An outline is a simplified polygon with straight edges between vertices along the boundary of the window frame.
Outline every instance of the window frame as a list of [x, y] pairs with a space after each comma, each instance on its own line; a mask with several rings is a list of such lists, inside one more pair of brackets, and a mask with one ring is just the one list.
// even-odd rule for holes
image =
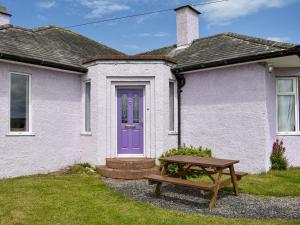
[[[170, 135], [174, 134], [178, 134], [178, 130], [177, 132], [178, 126], [177, 122], [178, 118], [178, 113], [177, 96], [177, 84], [176, 80], [170, 79], [169, 78], [168, 87], [168, 103], [169, 103], [168, 107], [169, 115], [168, 113], [169, 120], [168, 127], [169, 133]], [[170, 128], [170, 83], [173, 83], [174, 87], [174, 95], [173, 93], [174, 98], [173, 100], [174, 107], [173, 111], [174, 115], [173, 123], [174, 121], [174, 128], [172, 131]]]
[[[276, 132], [278, 136], [283, 135], [281, 136], [288, 135], [300, 135], [299, 112], [299, 97], [300, 99], [299, 92], [299, 88], [300, 82], [299, 80], [300, 78], [296, 76], [292, 76], [294, 77], [276, 77]], [[278, 122], [278, 96], [290, 96], [293, 95], [295, 96], [295, 131], [281, 132], [279, 131]], [[293, 85], [294, 91], [292, 92], [285, 92], [279, 93], [278, 90], [278, 80], [293, 80]]]
[[[28, 73], [14, 72], [9, 72], [9, 111], [8, 118], [9, 116], [8, 125], [8, 135], [17, 136], [35, 135], [32, 132], [32, 90], [31, 77], [32, 75]], [[29, 84], [28, 85], [29, 90], [28, 93], [28, 115], [28, 131], [12, 131], [11, 128], [11, 88], [12, 76], [14, 75], [27, 76], [29, 80], [28, 81]]]
[[[82, 82], [83, 84], [82, 102], [83, 104], [83, 129], [82, 134], [85, 135], [92, 135], [92, 117], [91, 119], [92, 112], [91, 107], [92, 109], [92, 84], [91, 79], [87, 79]], [[90, 131], [87, 131], [86, 126], [86, 108], [86, 84], [89, 83], [90, 83], [90, 119]]]

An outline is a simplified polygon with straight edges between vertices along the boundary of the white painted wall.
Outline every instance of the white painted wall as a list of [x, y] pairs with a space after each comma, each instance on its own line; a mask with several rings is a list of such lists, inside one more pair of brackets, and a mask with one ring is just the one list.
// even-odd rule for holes
[[[54, 171], [77, 162], [89, 162], [96, 165], [105, 165], [105, 157], [116, 157], [116, 147], [115, 108], [114, 104], [116, 87], [123, 85], [137, 85], [145, 87], [146, 93], [147, 120], [145, 124], [147, 133], [146, 142], [146, 157], [159, 157], [164, 151], [177, 146], [177, 134], [169, 134], [169, 97], [168, 82], [175, 79], [170, 70], [170, 65], [163, 62], [153, 62], [119, 61], [121, 62], [98, 62], [89, 65], [89, 73], [85, 75], [79, 75], [33, 67], [4, 63], [0, 63], [0, 178], [34, 174]], [[183, 89], [182, 100], [182, 143], [196, 146], [200, 145], [211, 148], [215, 157], [226, 158], [233, 158], [241, 161], [236, 169], [252, 172], [259, 172], [268, 170], [270, 166], [269, 158], [273, 142], [276, 138], [276, 109], [275, 76], [293, 76], [300, 75], [300, 69], [276, 69], [273, 74], [268, 73], [262, 65], [254, 64], [238, 66], [193, 73], [186, 75], [186, 84]], [[7, 136], [9, 124], [9, 72], [31, 73], [32, 91], [32, 125], [35, 136]], [[92, 89], [92, 135], [88, 136], [83, 134], [83, 120], [82, 87], [83, 81], [91, 79]], [[299, 154], [300, 136], [279, 136], [284, 140], [290, 165], [299, 166], [300, 162]]]
[[265, 70], [264, 66], [256, 64], [224, 68], [194, 73], [186, 76], [186, 84], [183, 89], [182, 98], [182, 143], [189, 145], [197, 146], [201, 145], [212, 149], [213, 156], [223, 158], [236, 159], [240, 161], [236, 169], [251, 172], [259, 172], [268, 170], [268, 160], [266, 157], [266, 149], [269, 148], [269, 143], [266, 130], [268, 125], [267, 119]]
[[188, 7], [187, 7], [176, 10], [176, 21], [177, 41], [177, 45], [178, 47], [188, 45], [192, 43], [192, 41], [199, 38], [199, 14], [195, 12], [195, 11]]
[[81, 136], [82, 143], [83, 161], [87, 161], [104, 166], [106, 157], [116, 157], [116, 127], [115, 92], [117, 86], [124, 85], [136, 85], [145, 87], [146, 93], [145, 100], [146, 108], [150, 108], [146, 112], [146, 119], [145, 123], [146, 129], [145, 157], [159, 157], [164, 151], [177, 146], [177, 135], [169, 135], [169, 106], [168, 108], [169, 94], [168, 83], [170, 79], [175, 79], [170, 70], [170, 66], [162, 62], [151, 62], [119, 61], [121, 62], [99, 62], [89, 65], [89, 73], [86, 77], [92, 81], [92, 107], [97, 110], [93, 111], [92, 136]]
[[[116, 157], [116, 137], [114, 131], [115, 115], [113, 111], [114, 91], [116, 86], [123, 84], [144, 85], [146, 89], [146, 101], [149, 109], [147, 127], [146, 157], [159, 157], [164, 151], [177, 146], [177, 134], [169, 135], [169, 109], [168, 105], [169, 97], [168, 81], [174, 78], [170, 70], [170, 66], [162, 62], [154, 62], [142, 63], [128, 62], [118, 64], [101, 64], [90, 66], [90, 72], [85, 75], [78, 75], [28, 66], [4, 63], [0, 63], [0, 174], [0, 178], [20, 176], [54, 171], [75, 163], [84, 162], [89, 162], [95, 165], [104, 164], [106, 157]], [[7, 136], [9, 124], [9, 72], [31, 73], [32, 90], [32, 130], [35, 136]], [[83, 92], [83, 84], [84, 80], [91, 80], [92, 90], [91, 96], [92, 104], [92, 135], [84, 135]]]
[[[80, 161], [79, 136], [80, 138], [80, 103], [81, 99], [80, 92], [80, 76], [56, 71], [4, 63], [0, 63], [0, 178], [34, 174], [41, 173], [46, 173], [50, 171], [54, 171], [66, 166]], [[32, 129], [36, 136], [9, 136], [5, 135], [9, 132], [9, 72], [18, 72], [31, 74], [32, 90]]]
[[10, 19], [11, 17], [10, 16], [6, 14], [0, 13], [0, 26], [3, 25], [11, 24], [10, 23]]

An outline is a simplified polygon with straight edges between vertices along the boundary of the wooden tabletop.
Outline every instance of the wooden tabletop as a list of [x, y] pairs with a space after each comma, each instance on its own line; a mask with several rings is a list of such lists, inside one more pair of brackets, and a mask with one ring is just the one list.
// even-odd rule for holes
[[174, 156], [162, 158], [159, 159], [165, 162], [175, 163], [190, 164], [208, 167], [215, 167], [224, 168], [240, 162], [237, 160], [233, 160], [214, 158], [209, 158], [193, 156], [183, 156], [177, 155], [179, 156]]

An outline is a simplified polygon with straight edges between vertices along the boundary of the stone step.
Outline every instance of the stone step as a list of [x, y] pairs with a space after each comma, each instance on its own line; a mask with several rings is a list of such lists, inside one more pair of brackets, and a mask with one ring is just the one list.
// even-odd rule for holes
[[151, 168], [155, 166], [155, 159], [149, 158], [107, 158], [106, 161], [106, 165], [108, 168], [124, 170], [147, 169]]
[[139, 179], [143, 179], [145, 175], [146, 176], [152, 174], [160, 174], [159, 167], [157, 166], [151, 168], [143, 169], [119, 169], [108, 168], [107, 166], [97, 166], [96, 168], [98, 173], [102, 176], [110, 178], [119, 179], [132, 180]]

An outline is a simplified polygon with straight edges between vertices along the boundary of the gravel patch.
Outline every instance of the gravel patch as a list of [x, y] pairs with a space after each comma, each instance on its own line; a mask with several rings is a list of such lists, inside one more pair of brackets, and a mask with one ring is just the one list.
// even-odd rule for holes
[[113, 190], [126, 196], [145, 203], [149, 203], [158, 207], [171, 209], [190, 213], [194, 213], [214, 215], [232, 218], [270, 219], [300, 220], [300, 198], [291, 198], [285, 197], [281, 198], [277, 197], [261, 197], [252, 195], [242, 194], [236, 196], [230, 193], [222, 191], [219, 192], [216, 208], [210, 211], [208, 207], [210, 199], [210, 193], [203, 194], [199, 191], [194, 189], [183, 187], [164, 184], [162, 185], [162, 189], [161, 197], [157, 198], [154, 193], [155, 185], [148, 185], [147, 180], [120, 180], [105, 178], [103, 178], [104, 183]]

